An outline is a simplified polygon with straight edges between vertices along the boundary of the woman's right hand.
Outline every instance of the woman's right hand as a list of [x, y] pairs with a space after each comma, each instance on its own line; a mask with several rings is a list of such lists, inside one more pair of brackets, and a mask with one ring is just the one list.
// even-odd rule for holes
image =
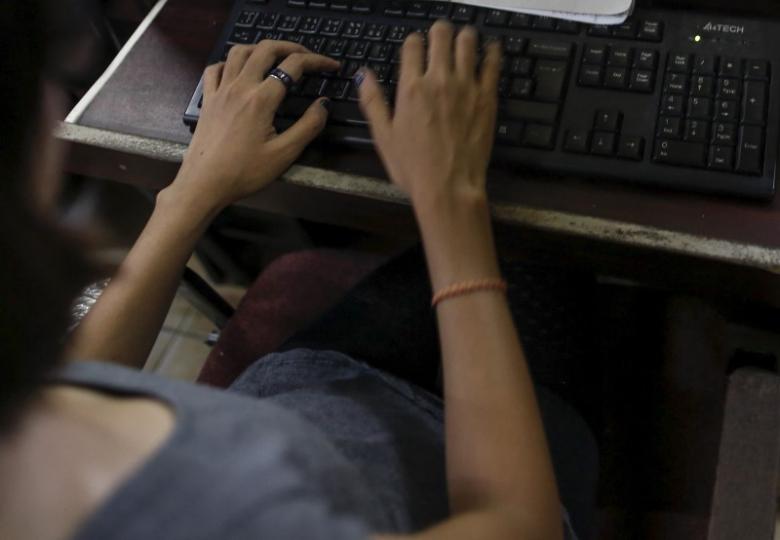
[[427, 67], [425, 60], [425, 46], [422, 34], [416, 32], [408, 36], [402, 47], [400, 74], [395, 109], [392, 116], [383, 90], [370, 70], [360, 71], [354, 79], [359, 88], [361, 110], [369, 122], [375, 145], [393, 181], [410, 196], [416, 209], [434, 204], [439, 200], [484, 197], [486, 173], [493, 144], [501, 54], [499, 43], [488, 43], [480, 71], [478, 70], [477, 33], [473, 27], [464, 27], [454, 39], [454, 27], [446, 21], [438, 21], [430, 28]]

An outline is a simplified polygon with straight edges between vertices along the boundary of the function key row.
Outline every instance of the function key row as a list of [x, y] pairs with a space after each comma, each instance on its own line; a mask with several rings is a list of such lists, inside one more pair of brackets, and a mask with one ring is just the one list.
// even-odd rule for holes
[[658, 52], [651, 49], [640, 49], [623, 46], [618, 46], [602, 44], [587, 44], [584, 49], [578, 82], [579, 86], [594, 87], [602, 87], [619, 90], [627, 90], [648, 93], [652, 93], [654, 89], [658, 60]]
[[588, 35], [598, 37], [638, 40], [657, 42], [663, 41], [663, 22], [656, 20], [639, 20], [630, 18], [622, 24], [618, 25], [593, 25], [588, 28]]
[[543, 16], [536, 16], [520, 13], [515, 13], [499, 10], [488, 10], [485, 15], [484, 24], [487, 26], [555, 32], [574, 34], [579, 32], [580, 26], [577, 22], [559, 19]]

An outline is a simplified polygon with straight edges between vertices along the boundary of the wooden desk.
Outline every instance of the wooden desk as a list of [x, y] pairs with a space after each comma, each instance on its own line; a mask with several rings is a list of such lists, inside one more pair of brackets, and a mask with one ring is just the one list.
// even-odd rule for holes
[[[770, 303], [780, 306], [780, 196], [769, 204], [690, 194], [659, 191], [588, 180], [555, 178], [519, 171], [493, 173], [490, 182], [494, 216], [507, 237], [543, 238], [567, 257], [571, 246], [578, 246], [584, 258], [594, 258], [593, 246], [618, 259], [632, 262], [640, 277], [650, 279], [666, 263], [667, 281], [694, 285], [707, 275], [715, 288], [732, 287], [735, 295], [772, 299]], [[191, 136], [180, 119], [229, 10], [231, 0], [161, 0], [108, 70], [62, 125], [58, 136], [70, 144], [69, 170], [74, 172], [159, 190], [173, 179]], [[299, 163], [266, 191], [240, 204], [305, 218], [373, 230], [411, 230], [414, 226], [406, 199], [390, 184], [372, 152], [319, 147], [308, 150]]]

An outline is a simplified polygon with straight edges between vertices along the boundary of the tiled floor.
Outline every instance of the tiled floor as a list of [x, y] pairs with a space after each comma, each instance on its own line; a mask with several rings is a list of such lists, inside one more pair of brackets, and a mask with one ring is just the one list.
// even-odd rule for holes
[[[209, 334], [216, 329], [215, 324], [199, 311], [187, 300], [185, 295], [179, 292], [173, 302], [160, 333], [148, 359], [144, 369], [172, 378], [191, 381], [196, 379], [211, 349], [206, 343]], [[232, 286], [226, 287], [211, 285], [231, 304], [235, 306], [243, 295], [244, 289]], [[194, 257], [188, 265], [202, 276], [207, 277]]]

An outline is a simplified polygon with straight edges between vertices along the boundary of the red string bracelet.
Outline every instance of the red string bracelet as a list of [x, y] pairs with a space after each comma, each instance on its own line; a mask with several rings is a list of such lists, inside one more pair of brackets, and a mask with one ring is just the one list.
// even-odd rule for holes
[[459, 282], [455, 283], [444, 288], [435, 293], [431, 302], [431, 306], [434, 307], [442, 301], [450, 298], [464, 295], [479, 291], [492, 290], [497, 290], [505, 293], [507, 290], [507, 282], [499, 278], [490, 278], [488, 279], [482, 279]]

